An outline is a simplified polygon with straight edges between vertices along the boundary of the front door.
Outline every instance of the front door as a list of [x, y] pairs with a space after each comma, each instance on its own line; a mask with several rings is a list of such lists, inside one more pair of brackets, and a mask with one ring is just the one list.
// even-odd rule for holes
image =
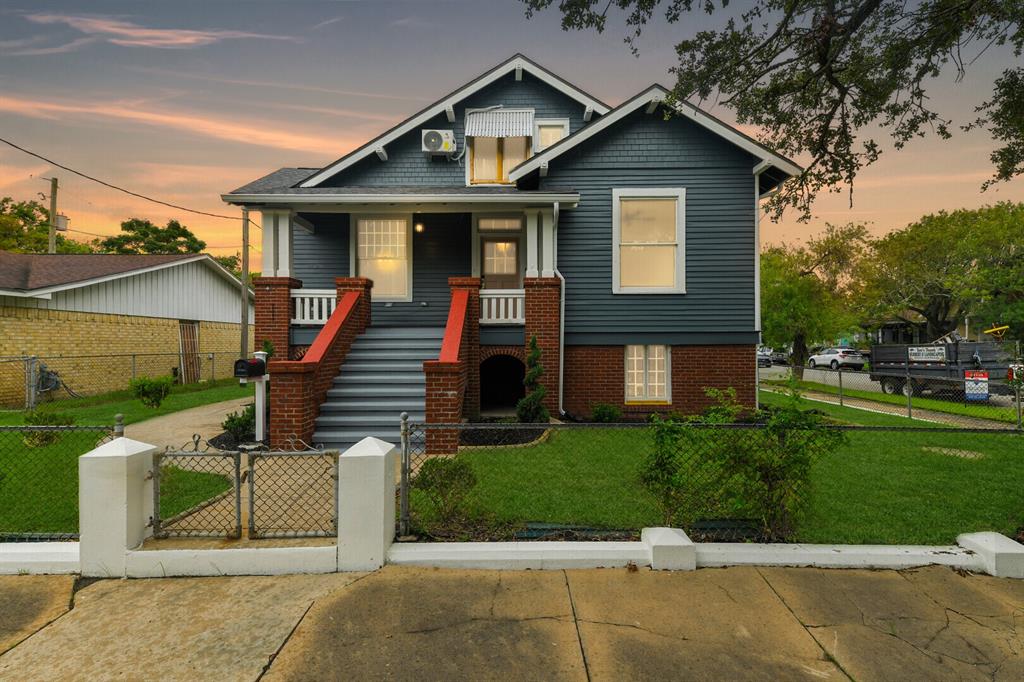
[[482, 267], [482, 287], [486, 289], [518, 289], [522, 287], [519, 262], [519, 239], [512, 237], [502, 237], [498, 238], [481, 238], [482, 255], [481, 259]]

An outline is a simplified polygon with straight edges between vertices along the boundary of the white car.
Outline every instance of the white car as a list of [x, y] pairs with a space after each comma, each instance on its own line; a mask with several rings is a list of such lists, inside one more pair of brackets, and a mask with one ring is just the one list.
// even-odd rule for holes
[[835, 370], [842, 368], [849, 368], [860, 371], [866, 363], [866, 358], [857, 350], [847, 347], [832, 347], [823, 349], [809, 358], [808, 364], [809, 368], [826, 367]]

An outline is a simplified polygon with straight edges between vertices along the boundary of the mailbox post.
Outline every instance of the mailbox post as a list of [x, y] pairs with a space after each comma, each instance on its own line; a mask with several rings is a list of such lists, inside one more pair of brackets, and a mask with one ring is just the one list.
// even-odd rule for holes
[[255, 434], [256, 440], [262, 442], [266, 437], [266, 384], [268, 377], [266, 366], [267, 353], [262, 351], [256, 351], [253, 358], [247, 359], [241, 359], [235, 362], [234, 374], [241, 384], [245, 384], [251, 381], [255, 383]]

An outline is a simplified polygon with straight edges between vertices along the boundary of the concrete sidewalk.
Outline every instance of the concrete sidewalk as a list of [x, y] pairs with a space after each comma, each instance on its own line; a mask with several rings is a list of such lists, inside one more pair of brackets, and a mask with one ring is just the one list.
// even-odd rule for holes
[[0, 648], [14, 646], [0, 657], [0, 679], [261, 679], [655, 679], [734, 680], [825, 679], [844, 680], [1024, 679], [1024, 582], [961, 574], [934, 567], [907, 571], [727, 568], [671, 573], [624, 569], [508, 572], [389, 568], [370, 574], [99, 581], [82, 587], [72, 598], [67, 578], [12, 577], [0, 579]]
[[125, 427], [125, 435], [135, 440], [156, 446], [162, 450], [168, 446], [174, 449], [191, 444], [194, 433], [198, 434], [204, 441], [224, 433], [222, 423], [229, 413], [241, 411], [244, 406], [254, 402], [253, 395], [200, 406], [130, 424]]

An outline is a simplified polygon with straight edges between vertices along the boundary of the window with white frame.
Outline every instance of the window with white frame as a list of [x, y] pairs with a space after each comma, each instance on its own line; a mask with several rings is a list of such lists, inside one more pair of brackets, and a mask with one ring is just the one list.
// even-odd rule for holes
[[531, 150], [530, 138], [522, 135], [517, 137], [470, 137], [470, 152], [471, 183], [509, 183], [508, 174], [510, 170], [524, 161], [530, 156]]
[[522, 217], [480, 217], [478, 220], [478, 230], [485, 232], [512, 232], [519, 231], [522, 226]]
[[536, 119], [535, 123], [533, 141], [533, 151], [536, 153], [541, 151], [554, 144], [565, 137], [569, 135], [569, 121], [566, 117], [562, 119]]
[[625, 402], [654, 402], [665, 403], [669, 402], [669, 358], [668, 347], [663, 345], [627, 345], [626, 349], [625, 362]]
[[685, 190], [681, 188], [662, 188], [613, 189], [613, 293], [685, 293]]
[[409, 220], [405, 217], [377, 217], [375, 218], [362, 218], [357, 221], [357, 271], [360, 276], [369, 278], [374, 282], [373, 293], [374, 300], [411, 300], [411, 267], [409, 243]]

